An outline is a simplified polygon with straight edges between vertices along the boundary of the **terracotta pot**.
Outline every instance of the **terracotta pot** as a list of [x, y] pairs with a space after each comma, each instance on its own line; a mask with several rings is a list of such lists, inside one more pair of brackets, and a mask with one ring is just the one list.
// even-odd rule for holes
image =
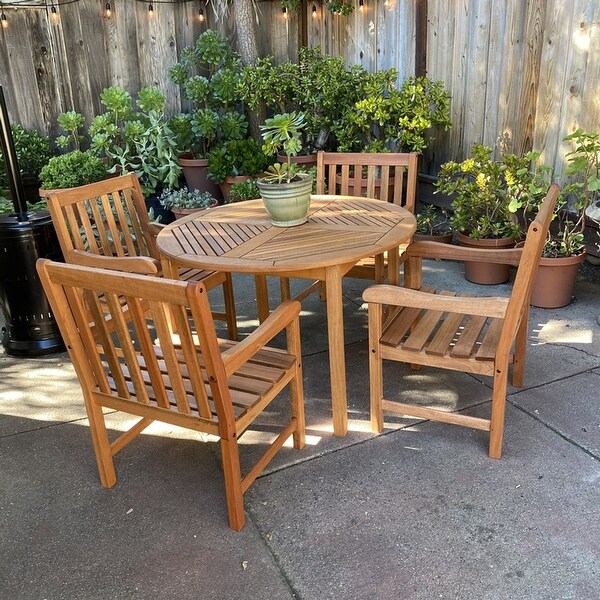
[[202, 191], [208, 191], [215, 198], [222, 199], [222, 193], [220, 187], [208, 177], [208, 159], [194, 159], [192, 154], [185, 154], [178, 157], [179, 164], [181, 165], [188, 189], [193, 191], [195, 189]]
[[171, 211], [174, 215], [176, 219], [177, 219], [199, 212], [212, 208], [218, 205], [218, 201], [215, 199], [209, 207], [193, 208], [186, 209], [184, 208], [177, 208], [175, 207], [171, 208]]
[[451, 244], [453, 240], [453, 234], [451, 233], [440, 235], [435, 235], [421, 234], [415, 233], [413, 237], [413, 242], [426, 241], [432, 241], [442, 243]]
[[[464, 261], [465, 273], [465, 278], [470, 282], [479, 284], [490, 285], [504, 283], [510, 278], [510, 265], [505, 265], [492, 263]], [[506, 249], [514, 247], [516, 241], [511, 238], [487, 239], [474, 239], [457, 232], [457, 239], [460, 245], [468, 247], [490, 249]]]
[[557, 308], [565, 306], [571, 302], [573, 288], [580, 265], [586, 258], [586, 253], [580, 255], [561, 258], [541, 258], [531, 294], [530, 304], [537, 307], [546, 308]]
[[222, 193], [223, 200], [227, 203], [229, 201], [231, 188], [235, 183], [240, 183], [249, 180], [251, 176], [229, 176], [225, 178], [225, 181], [220, 183], [219, 186]]

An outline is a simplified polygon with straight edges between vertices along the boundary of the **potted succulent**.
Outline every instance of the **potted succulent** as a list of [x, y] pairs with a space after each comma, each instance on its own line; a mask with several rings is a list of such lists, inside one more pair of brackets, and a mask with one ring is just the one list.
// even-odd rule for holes
[[420, 209], [415, 216], [417, 223], [416, 231], [413, 237], [413, 241], [435, 241], [443, 243], [452, 243], [453, 235], [450, 225], [448, 211], [444, 208], [440, 208], [432, 204], [422, 204]]
[[219, 203], [209, 192], [196, 190], [189, 190], [186, 186], [179, 189], [165, 189], [159, 197], [159, 202], [164, 209], [172, 211], [176, 218], [180, 218], [187, 215], [215, 206]]
[[[530, 302], [535, 306], [546, 308], [555, 308], [565, 306], [571, 302], [573, 288], [579, 268], [586, 256], [584, 234], [586, 209], [596, 200], [600, 185], [600, 135], [596, 132], [587, 132], [579, 128], [562, 140], [573, 144], [573, 149], [566, 154], [567, 163], [565, 174], [572, 179], [564, 186], [556, 206], [554, 218], [542, 255]], [[517, 208], [523, 208], [525, 213], [536, 208], [540, 198], [539, 194], [524, 202], [518, 203]]]
[[[36, 129], [27, 129], [15, 123], [11, 128], [17, 159], [21, 173], [26, 200], [31, 203], [39, 202], [38, 190], [40, 186], [39, 175], [40, 171], [48, 162], [52, 155], [50, 148], [49, 138], [41, 134]], [[2, 153], [0, 149], [0, 189], [6, 189], [8, 185]]]
[[228, 202], [231, 186], [264, 172], [273, 161], [267, 158], [256, 141], [251, 138], [239, 140], [229, 140], [211, 151], [208, 158], [208, 176], [220, 186], [225, 202]]
[[225, 202], [230, 203], [256, 199], [261, 197], [259, 189], [256, 181], [252, 179], [249, 179], [242, 182], [234, 183], [231, 187], [228, 200]]
[[105, 179], [108, 174], [108, 166], [92, 151], [73, 150], [64, 154], [53, 157], [48, 162], [41, 170], [39, 175], [41, 187], [38, 194], [45, 198], [52, 190], [73, 188]]
[[245, 138], [248, 130], [248, 122], [242, 110], [241, 100], [238, 95], [238, 85], [241, 68], [241, 63], [238, 56], [230, 47], [226, 37], [212, 30], [207, 30], [197, 38], [194, 46], [185, 48], [181, 53], [179, 62], [170, 68], [169, 73], [171, 80], [181, 87], [183, 95], [194, 106], [191, 114], [182, 113], [173, 117], [171, 125], [176, 135], [180, 153], [179, 160], [189, 188], [209, 191], [216, 197], [221, 197], [220, 191], [216, 183], [208, 179], [208, 157], [210, 150], [228, 140]]
[[[514, 246], [520, 235], [520, 228], [509, 209], [510, 199], [505, 178], [506, 165], [491, 158], [492, 148], [477, 144], [472, 147], [470, 157], [460, 163], [450, 162], [442, 164], [436, 186], [436, 192], [452, 195], [452, 205], [453, 214], [450, 222], [452, 227], [457, 233], [457, 239], [461, 245], [489, 248], [509, 248]], [[490, 263], [465, 262], [465, 276], [467, 280], [477, 283], [488, 284], [502, 283], [508, 280], [510, 272], [509, 266]]]
[[301, 147], [301, 132], [304, 126], [304, 116], [300, 113], [286, 113], [277, 115], [265, 121], [261, 128], [261, 133], [264, 141], [263, 152], [268, 155], [283, 151], [287, 159], [285, 163], [275, 163], [268, 168], [265, 176], [256, 180], [266, 209], [270, 216], [273, 225], [283, 227], [299, 225], [306, 222], [310, 204], [313, 177], [309, 174], [301, 172], [298, 166], [291, 161], [291, 157], [296, 155]]
[[[253, 65], [246, 66], [242, 71], [239, 86], [241, 97], [251, 110], [257, 111], [263, 102], [270, 114], [302, 113], [305, 125], [301, 133], [301, 148], [292, 160], [309, 166], [316, 163], [316, 151], [321, 150], [334, 150], [336, 141], [332, 133], [333, 128], [363, 95], [363, 82], [369, 75], [360, 65], [347, 69], [344, 58], [324, 55], [319, 48], [300, 48], [298, 62], [287, 61], [276, 65], [273, 56], [260, 59]], [[282, 155], [279, 161], [286, 161], [287, 157]]]

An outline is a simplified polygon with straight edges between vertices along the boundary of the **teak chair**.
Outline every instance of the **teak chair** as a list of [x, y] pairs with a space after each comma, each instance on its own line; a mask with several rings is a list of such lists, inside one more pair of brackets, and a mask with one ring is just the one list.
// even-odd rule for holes
[[[369, 349], [371, 424], [373, 431], [383, 431], [383, 410], [489, 431], [489, 457], [501, 458], [507, 385], [508, 365], [513, 364], [513, 386], [523, 386], [530, 294], [559, 191], [558, 185], [552, 184], [535, 220], [530, 224], [523, 249], [501, 250], [484, 250], [451, 246], [434, 242], [419, 242], [408, 247], [405, 268], [405, 288], [386, 285], [371, 286], [363, 293], [363, 299], [368, 302], [369, 322]], [[448, 369], [493, 377], [493, 390], [490, 419], [485, 419], [392, 401], [384, 398], [382, 364], [383, 359]], [[430, 258], [504, 263], [519, 265], [510, 298], [457, 296], [451, 292], [421, 289], [421, 267], [424, 256]], [[382, 326], [383, 305], [392, 306], [390, 316]]]
[[[318, 152], [317, 160], [316, 194], [337, 194], [375, 198], [402, 206], [414, 214], [417, 178], [418, 153], [352, 153]], [[345, 276], [372, 280], [382, 284], [387, 276], [387, 258], [383, 255], [363, 259], [348, 272]], [[404, 253], [406, 246], [399, 248], [400, 256]], [[354, 176], [361, 173], [360, 177]]]
[[[146, 206], [138, 179], [135, 174], [127, 174], [76, 188], [54, 191], [47, 196], [48, 206], [65, 261], [70, 263], [83, 264], [83, 252], [114, 257], [134, 256], [160, 258], [155, 242], [156, 228], [149, 223]], [[213, 318], [226, 321], [229, 339], [237, 339], [237, 327], [231, 275], [226, 273], [186, 269], [179, 269], [179, 278], [185, 280], [201, 280], [208, 290], [222, 284], [225, 308], [225, 312], [213, 312]]]
[[[304, 447], [305, 436], [299, 326], [300, 303], [291, 300], [279, 306], [262, 325], [240, 343], [217, 339], [205, 287], [202, 282], [184, 282], [96, 268], [56, 263], [41, 258], [37, 265], [39, 275], [66, 344], [82, 388], [101, 484], [111, 488], [116, 482], [113, 456], [155, 420], [218, 436], [220, 440], [230, 527], [239, 531], [244, 524], [243, 494], [289, 437], [293, 436], [294, 448]], [[238, 446], [238, 439], [277, 395], [289, 384], [292, 415], [277, 438], [245, 476], [241, 476]], [[111, 442], [105, 425], [103, 407], [140, 417], [134, 426]], [[137, 261], [131, 268], [151, 273], [154, 265], [150, 259], [126, 258], [112, 259], [123, 271], [129, 268], [125, 261]], [[268, 348], [265, 344], [284, 328], [287, 335], [287, 350]]]

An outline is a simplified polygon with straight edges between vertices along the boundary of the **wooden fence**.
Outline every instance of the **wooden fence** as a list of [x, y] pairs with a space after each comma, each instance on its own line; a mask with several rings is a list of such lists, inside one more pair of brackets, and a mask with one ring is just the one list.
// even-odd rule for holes
[[[567, 148], [561, 139], [579, 125], [588, 129], [600, 129], [600, 4], [599, 0], [363, 0], [362, 11], [355, 0], [355, 12], [347, 17], [331, 14], [320, 1], [304, 0], [302, 12], [283, 15], [279, 2], [259, 1], [258, 38], [260, 55], [273, 54], [278, 61], [295, 58], [301, 41], [371, 70], [395, 67], [403, 78], [414, 73], [416, 54], [425, 52], [427, 76], [444, 81], [452, 96], [453, 130], [438, 136], [424, 157], [424, 170], [434, 173], [442, 161], [465, 158], [472, 144], [479, 142], [517, 152], [533, 149], [543, 152], [543, 159], [561, 173]], [[99, 92], [108, 85], [121, 85], [134, 94], [143, 85], [158, 85], [167, 95], [171, 112], [181, 109], [178, 89], [168, 81], [167, 68], [176, 61], [179, 51], [210, 25], [229, 35], [235, 43], [235, 24], [226, 19], [216, 24], [210, 9], [205, 10], [205, 22], [199, 22], [197, 2], [173, 5], [155, 4], [155, 15], [149, 18], [147, 4], [130, 0], [113, 0], [114, 13], [109, 20], [103, 14], [105, 0], [84, 0], [62, 7], [56, 23], [43, 10], [5, 10], [10, 26], [0, 33], [0, 84], [4, 85], [12, 120], [54, 134], [56, 114], [74, 108], [89, 118], [101, 111]], [[426, 22], [419, 23], [420, 7], [426, 6]]]

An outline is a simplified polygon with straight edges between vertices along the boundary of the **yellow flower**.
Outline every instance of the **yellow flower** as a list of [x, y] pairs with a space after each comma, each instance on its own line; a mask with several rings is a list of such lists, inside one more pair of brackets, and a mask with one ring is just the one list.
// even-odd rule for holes
[[516, 184], [516, 180], [511, 172], [507, 170], [505, 173], [505, 179], [508, 186], [512, 186]]
[[470, 158], [462, 162], [460, 166], [462, 172], [467, 172], [471, 171], [474, 167], [475, 163], [474, 159]]
[[479, 173], [476, 178], [476, 182], [478, 186], [481, 190], [485, 191], [486, 187], [486, 183], [487, 181], [484, 173]]

